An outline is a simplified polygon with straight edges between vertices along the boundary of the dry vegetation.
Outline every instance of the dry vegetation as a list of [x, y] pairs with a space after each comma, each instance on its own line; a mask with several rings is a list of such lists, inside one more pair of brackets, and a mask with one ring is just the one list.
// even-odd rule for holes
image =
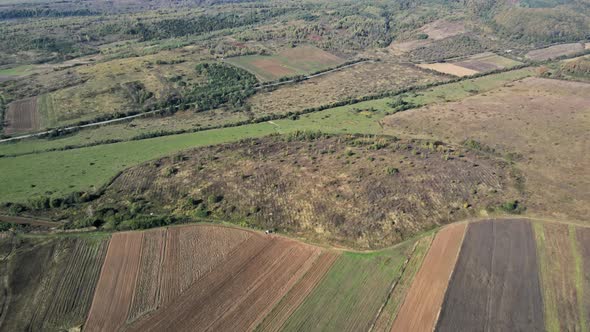
[[218, 218], [256, 227], [275, 228], [318, 241], [325, 241], [363, 248], [380, 247], [393, 244], [430, 228], [471, 215], [477, 215], [508, 200], [519, 199], [511, 169], [505, 162], [482, 156], [461, 147], [445, 145], [441, 142], [415, 140], [401, 141], [387, 137], [338, 136], [324, 137], [315, 133], [302, 133], [298, 135], [276, 136], [199, 149], [131, 168], [116, 179], [99, 200], [93, 203], [97, 209], [114, 206], [122, 212], [130, 202], [142, 202], [143, 206], [158, 213], [173, 213], [199, 218]]
[[428, 69], [451, 75], [458, 76], [466, 76], [473, 75], [478, 73], [478, 71], [473, 69], [463, 67], [455, 64], [449, 63], [433, 63], [431, 64], [419, 64], [418, 66], [421, 68]]
[[527, 53], [526, 57], [532, 60], [541, 61], [556, 58], [560, 56], [573, 54], [578, 53], [584, 50], [585, 48], [583, 43], [570, 43], [568, 44], [560, 44], [541, 49], [533, 50]]
[[550, 215], [559, 219], [573, 219], [585, 223], [590, 212], [588, 203], [590, 199], [590, 178], [587, 171], [590, 167], [590, 160], [587, 150], [590, 132], [590, 84], [535, 78], [528, 78], [490, 92], [467, 98], [461, 101], [429, 106], [392, 115], [383, 120], [384, 127], [403, 136], [420, 137], [447, 140], [458, 143], [471, 139], [481, 143], [479, 148], [503, 156], [514, 161], [517, 168], [521, 170], [526, 180], [527, 212], [538, 215]]

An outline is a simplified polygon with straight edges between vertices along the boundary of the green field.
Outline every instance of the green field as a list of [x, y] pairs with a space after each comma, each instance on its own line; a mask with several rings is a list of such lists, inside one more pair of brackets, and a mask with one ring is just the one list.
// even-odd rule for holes
[[[391, 109], [387, 104], [392, 98], [385, 98], [327, 110], [302, 116], [297, 120], [277, 120], [270, 122], [177, 135], [63, 151], [49, 152], [13, 157], [0, 158], [0, 181], [4, 184], [0, 188], [0, 201], [24, 201], [36, 194], [49, 195], [63, 195], [75, 191], [91, 190], [102, 185], [118, 172], [134, 165], [188, 148], [230, 142], [249, 137], [259, 137], [274, 133], [286, 133], [298, 130], [319, 130], [329, 133], [357, 133], [386, 134], [378, 123]], [[475, 91], [480, 92], [495, 88], [517, 79], [532, 75], [532, 70], [519, 70], [436, 87], [406, 98], [419, 105], [462, 99]], [[28, 152], [53, 147], [62, 140], [50, 141], [42, 143], [33, 141], [0, 145], [0, 154], [8, 154]], [[80, 143], [81, 137], [76, 135], [65, 140], [71, 144]], [[373, 108], [376, 111], [355, 111]], [[71, 141], [77, 136], [78, 141]]]
[[399, 278], [402, 266], [413, 246], [413, 240], [393, 248], [368, 254], [346, 252], [337, 260], [322, 281], [305, 300], [287, 321], [283, 327], [283, 331], [367, 331], [373, 322], [380, 308], [386, 301], [392, 282]]
[[11, 68], [4, 69], [0, 69], [0, 76], [20, 76], [28, 74], [33, 68], [33, 66], [29, 65], [21, 65], [23, 66], [19, 66]]
[[262, 81], [271, 81], [283, 77], [310, 73], [329, 68], [344, 62], [345, 61], [318, 48], [309, 46], [303, 46], [285, 50], [275, 55], [264, 56], [260, 55], [253, 55], [234, 57], [226, 59], [227, 62], [244, 69], [254, 74]]

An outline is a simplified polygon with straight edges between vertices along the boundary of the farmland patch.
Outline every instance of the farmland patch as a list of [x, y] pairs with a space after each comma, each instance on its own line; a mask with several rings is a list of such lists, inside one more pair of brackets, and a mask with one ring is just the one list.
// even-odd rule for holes
[[437, 233], [424, 260], [420, 269], [415, 276], [394, 322], [392, 331], [432, 331], [435, 327], [449, 279], [454, 268], [466, 228], [466, 224], [453, 224], [444, 228]]
[[4, 122], [4, 133], [8, 135], [31, 132], [39, 129], [40, 125], [40, 119], [37, 107], [37, 98], [27, 98], [29, 99], [20, 100], [10, 103], [6, 112]]
[[552, 59], [561, 56], [574, 54], [582, 51], [586, 48], [583, 43], [571, 43], [567, 44], [561, 44], [539, 49], [530, 51], [525, 55], [529, 59], [537, 61], [542, 61]]
[[245, 69], [257, 76], [261, 81], [271, 81], [286, 76], [310, 73], [335, 66], [344, 62], [344, 60], [338, 57], [313, 46], [300, 46], [293, 48], [284, 50], [275, 55], [267, 56], [253, 55], [230, 58], [226, 59], [227, 62]]
[[536, 250], [533, 231], [529, 222], [522, 220], [498, 220], [480, 222], [469, 224], [458, 261], [447, 291], [437, 326], [437, 331], [478, 330], [500, 331], [505, 330], [540, 331], [544, 329], [543, 304], [540, 287]]
[[417, 66], [421, 68], [433, 70], [447, 74], [458, 76], [466, 76], [473, 75], [478, 73], [478, 71], [471, 69], [463, 67], [450, 63], [434, 63], [430, 64], [418, 64]]

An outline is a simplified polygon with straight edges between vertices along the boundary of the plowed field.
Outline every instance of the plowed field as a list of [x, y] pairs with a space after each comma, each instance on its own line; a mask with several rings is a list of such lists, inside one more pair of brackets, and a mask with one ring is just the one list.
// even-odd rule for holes
[[40, 119], [37, 110], [37, 98], [29, 98], [27, 99], [19, 100], [9, 104], [4, 120], [5, 122], [4, 133], [9, 135], [11, 134], [27, 132], [38, 130], [40, 126]]
[[435, 326], [450, 276], [455, 265], [465, 231], [465, 224], [453, 224], [444, 228], [437, 234], [423, 263], [421, 268], [416, 275], [408, 292], [391, 330], [403, 332], [408, 331], [426, 331], [431, 332]]
[[522, 220], [501, 220], [474, 223], [469, 225], [458, 262], [449, 285], [437, 327], [437, 331], [544, 331], [543, 303], [538, 276], [537, 259], [533, 230], [529, 222]]

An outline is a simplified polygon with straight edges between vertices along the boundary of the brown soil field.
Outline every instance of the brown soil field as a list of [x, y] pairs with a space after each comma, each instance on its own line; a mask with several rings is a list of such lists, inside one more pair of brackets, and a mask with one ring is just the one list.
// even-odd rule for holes
[[9, 104], [5, 115], [4, 124], [5, 122], [4, 131], [5, 134], [9, 135], [34, 131], [40, 129], [40, 117], [37, 110], [37, 98], [33, 97], [13, 102]]
[[420, 269], [416, 275], [394, 322], [392, 331], [432, 331], [435, 326], [449, 281], [457, 259], [467, 224], [453, 224], [442, 229], [436, 236]]
[[267, 72], [276, 77], [289, 76], [296, 74], [296, 71], [293, 70], [284, 66], [279, 62], [275, 59], [271, 59], [259, 58], [261, 59], [252, 60], [251, 65], [256, 67], [263, 71]]
[[[581, 271], [577, 270], [576, 261], [577, 251], [575, 240], [575, 229], [570, 225], [554, 223], [542, 223], [534, 226], [538, 236], [541, 240], [537, 243], [538, 254], [540, 258], [541, 284], [543, 288], [546, 320], [552, 324], [559, 324], [558, 328], [562, 331], [580, 331], [584, 330], [579, 320], [586, 317], [580, 317], [585, 311], [580, 309], [583, 301], [582, 296], [579, 292], [584, 290], [577, 288], [577, 272], [582, 280]], [[553, 329], [548, 326], [548, 331]]]
[[482, 331], [544, 331], [543, 301], [541, 293], [534, 234], [530, 223], [525, 220], [498, 220], [480, 222], [469, 224], [458, 262], [450, 282], [437, 326], [437, 331]]
[[335, 64], [342, 62], [342, 59], [337, 56], [327, 52], [320, 50], [315, 47], [301, 46], [299, 47], [291, 48], [283, 51], [279, 53], [279, 56], [289, 61], [300, 62], [309, 62], [314, 64], [314, 66], [320, 65], [327, 66], [332, 66]]
[[45, 227], [53, 228], [54, 227], [58, 227], [62, 225], [61, 223], [37, 219], [23, 217], [11, 216], [6, 216], [0, 215], [0, 222], [3, 222], [17, 224], [29, 225]]
[[478, 54], [468, 57], [468, 58], [454, 63], [455, 65], [469, 69], [479, 72], [485, 72], [515, 66], [521, 63], [507, 58], [502, 57], [491, 52], [485, 52]]
[[585, 317], [582, 318], [588, 323], [590, 323], [590, 257], [590, 228], [583, 228], [581, 227], [576, 230], [576, 236], [580, 252], [581, 257], [583, 261], [583, 279], [582, 279], [584, 290], [582, 298], [582, 305], [585, 310]]
[[283, 325], [287, 320], [300, 305], [314, 288], [322, 279], [339, 256], [337, 252], [324, 252], [315, 262], [305, 275], [281, 300], [272, 310], [269, 314], [264, 316], [264, 320], [256, 327], [256, 331], [280, 331]]
[[0, 331], [52, 331], [65, 330], [82, 325], [88, 313], [108, 244], [108, 238], [96, 239], [89, 239], [69, 237], [27, 237], [4, 234], [0, 239], [0, 321]]
[[438, 20], [425, 25], [416, 32], [420, 33], [424, 33], [428, 35], [428, 39], [422, 40], [414, 40], [408, 41], [394, 42], [388, 47], [396, 53], [405, 53], [424, 46], [429, 45], [432, 41], [439, 40], [461, 34], [467, 31], [462, 22], [452, 22], [444, 20]]
[[[196, 227], [192, 226], [182, 226], [168, 229], [165, 247], [164, 259], [162, 263], [162, 277], [160, 293], [160, 300], [163, 306], [177, 299], [179, 295], [187, 289], [196, 281], [224, 260], [236, 250], [240, 248], [241, 244], [252, 236], [251, 232], [236, 231], [236, 229], [205, 226]], [[194, 253], [200, 253], [197, 257]]]
[[399, 89], [412, 85], [424, 84], [444, 80], [444, 77], [421, 70], [412, 65], [385, 61], [373, 63], [365, 63], [350, 67], [298, 83], [282, 86], [273, 91], [267, 92], [259, 92], [248, 100], [253, 112], [257, 115], [286, 113], [324, 105], [349, 98], [358, 97]]
[[526, 55], [527, 58], [537, 61], [541, 61], [550, 59], [565, 55], [575, 54], [584, 50], [584, 44], [580, 43], [570, 43], [568, 44], [561, 44], [552, 46], [545, 48], [530, 51]]
[[312, 266], [320, 253], [319, 249], [280, 237], [254, 234], [223, 262], [212, 269], [173, 301], [130, 326], [130, 331], [161, 331], [167, 329], [177, 331], [192, 331], [198, 326], [200, 331], [226, 331], [251, 330], [264, 316]]
[[[244, 223], [264, 229], [275, 228], [316, 242], [331, 243], [358, 248], [377, 248], [391, 245], [435, 226], [477, 215], [490, 206], [496, 206], [510, 199], [520, 199], [510, 167], [506, 162], [490, 158], [485, 158], [460, 146], [449, 146], [439, 142], [415, 140], [400, 141], [390, 137], [370, 137], [346, 135], [337, 135], [308, 140], [289, 136], [275, 136], [204, 148], [183, 152], [181, 156], [173, 156], [150, 162], [127, 170], [110, 185], [103, 196], [92, 204], [97, 209], [104, 205], [126, 208], [124, 202], [139, 194], [156, 213], [172, 212], [189, 216], [204, 210], [213, 218]], [[192, 198], [192, 204], [186, 205], [187, 197]]]
[[140, 265], [132, 302], [128, 317], [128, 321], [130, 322], [147, 313], [156, 309], [159, 303], [160, 289], [160, 284], [162, 277], [162, 264], [166, 247], [166, 241], [168, 229], [156, 229], [144, 232], [142, 240]]
[[433, 70], [447, 74], [458, 76], [467, 76], [479, 73], [478, 71], [460, 66], [455, 64], [449, 63], [434, 63], [432, 64], [418, 64], [417, 66], [421, 68]]
[[84, 326], [84, 331], [115, 331], [121, 329], [125, 323], [130, 310], [134, 291], [140, 264], [143, 233], [140, 232], [113, 233], [106, 256], [94, 296], [88, 317]]
[[527, 78], [504, 87], [459, 101], [433, 105], [391, 115], [381, 121], [387, 131], [402, 137], [414, 137], [445, 140], [459, 144], [468, 139], [473, 139], [488, 147], [496, 150], [495, 154], [506, 155], [511, 154], [516, 166], [523, 174], [526, 197], [527, 213], [552, 217], [559, 220], [576, 220], [585, 223], [590, 212], [590, 193], [587, 189], [590, 185], [590, 155], [587, 150], [590, 136], [590, 84], [539, 78]]

